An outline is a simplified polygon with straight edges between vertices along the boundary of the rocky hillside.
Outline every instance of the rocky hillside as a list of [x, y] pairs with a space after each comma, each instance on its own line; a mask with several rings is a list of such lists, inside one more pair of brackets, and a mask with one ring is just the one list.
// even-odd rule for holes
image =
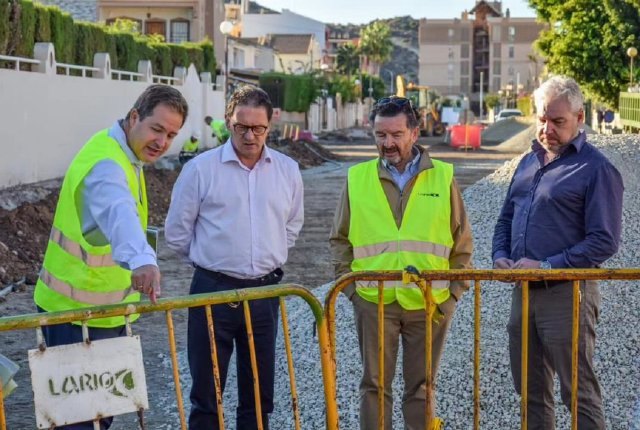
[[[392, 42], [394, 47], [391, 60], [382, 66], [381, 77], [387, 83], [390, 79], [389, 71], [394, 75], [401, 74], [406, 78], [408, 82], [417, 82], [418, 78], [419, 57], [418, 42], [418, 31], [419, 21], [409, 16], [405, 16], [381, 20], [388, 23], [392, 32]], [[358, 35], [360, 31], [365, 25], [345, 24], [327, 24], [327, 29], [351, 33], [349, 34]]]

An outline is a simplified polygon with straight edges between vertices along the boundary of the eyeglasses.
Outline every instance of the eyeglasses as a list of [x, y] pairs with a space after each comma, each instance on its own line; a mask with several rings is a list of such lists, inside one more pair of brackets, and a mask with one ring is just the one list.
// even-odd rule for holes
[[232, 126], [235, 132], [242, 135], [246, 134], [251, 129], [252, 134], [256, 136], [260, 136], [264, 135], [268, 128], [267, 126], [259, 125], [253, 126], [249, 126], [242, 124], [237, 123]]

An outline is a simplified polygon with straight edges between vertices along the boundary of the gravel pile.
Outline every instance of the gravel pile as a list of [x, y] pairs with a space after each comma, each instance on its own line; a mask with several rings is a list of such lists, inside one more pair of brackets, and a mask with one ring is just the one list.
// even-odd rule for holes
[[[633, 282], [602, 282], [601, 287], [603, 299], [599, 324], [595, 364], [602, 385], [608, 429], [640, 429], [640, 336], [637, 329], [640, 325], [640, 296]], [[519, 399], [514, 391], [509, 367], [506, 326], [509, 314], [511, 284], [485, 282], [482, 286], [482, 311], [481, 426], [487, 429], [519, 429]], [[473, 428], [473, 294], [466, 294], [458, 306], [438, 375], [437, 414], [444, 419], [447, 429]], [[317, 341], [313, 341], [312, 314], [303, 299], [287, 299], [303, 429], [324, 429], [324, 401]], [[606, 264], [607, 268], [636, 267], [640, 248], [640, 208], [637, 169], [640, 164], [640, 140], [634, 136], [592, 136], [591, 138], [620, 170], [625, 180], [624, 220], [623, 241], [620, 252]], [[473, 229], [476, 250], [474, 260], [476, 268], [491, 268], [490, 250], [493, 228], [513, 171], [519, 161], [519, 156], [465, 191], [464, 197]], [[337, 302], [338, 328], [338, 399], [341, 429], [358, 429], [358, 386], [361, 370], [351, 304], [342, 296]], [[286, 360], [283, 352], [278, 362], [275, 412], [272, 416], [271, 429], [294, 429], [290, 403]], [[234, 413], [236, 392], [235, 369], [231, 368], [225, 396], [227, 428], [234, 429]], [[558, 429], [570, 429], [570, 416], [560, 402], [558, 387], [556, 387]], [[394, 383], [395, 399], [400, 399], [402, 392], [401, 372], [399, 366]], [[401, 405], [397, 400], [394, 410], [394, 428], [402, 428]], [[326, 284], [313, 292], [323, 301], [330, 286]], [[189, 375], [184, 352], [180, 358], [183, 375]], [[185, 378], [183, 388], [190, 387], [190, 381]], [[284, 351], [281, 335], [278, 350]]]

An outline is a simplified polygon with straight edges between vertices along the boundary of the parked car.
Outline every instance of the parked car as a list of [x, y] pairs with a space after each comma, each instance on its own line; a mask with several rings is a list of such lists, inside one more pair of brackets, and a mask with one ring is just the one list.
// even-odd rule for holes
[[503, 120], [509, 117], [523, 116], [523, 114], [520, 110], [516, 109], [503, 109], [496, 115], [495, 120], [496, 122], [499, 121]]

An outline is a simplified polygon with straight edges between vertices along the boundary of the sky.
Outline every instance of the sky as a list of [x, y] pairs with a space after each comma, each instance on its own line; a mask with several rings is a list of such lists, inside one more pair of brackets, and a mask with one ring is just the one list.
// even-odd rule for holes
[[[462, 11], [472, 9], [477, 0], [254, 0], [261, 5], [279, 11], [283, 9], [288, 9], [294, 12], [317, 20], [326, 23], [338, 23], [343, 24], [350, 23], [359, 24], [368, 23], [373, 20], [409, 15], [415, 18], [444, 18], [448, 19], [459, 18]], [[535, 12], [529, 8], [527, 0], [503, 0], [503, 14], [509, 7], [512, 17], [535, 17]]]

